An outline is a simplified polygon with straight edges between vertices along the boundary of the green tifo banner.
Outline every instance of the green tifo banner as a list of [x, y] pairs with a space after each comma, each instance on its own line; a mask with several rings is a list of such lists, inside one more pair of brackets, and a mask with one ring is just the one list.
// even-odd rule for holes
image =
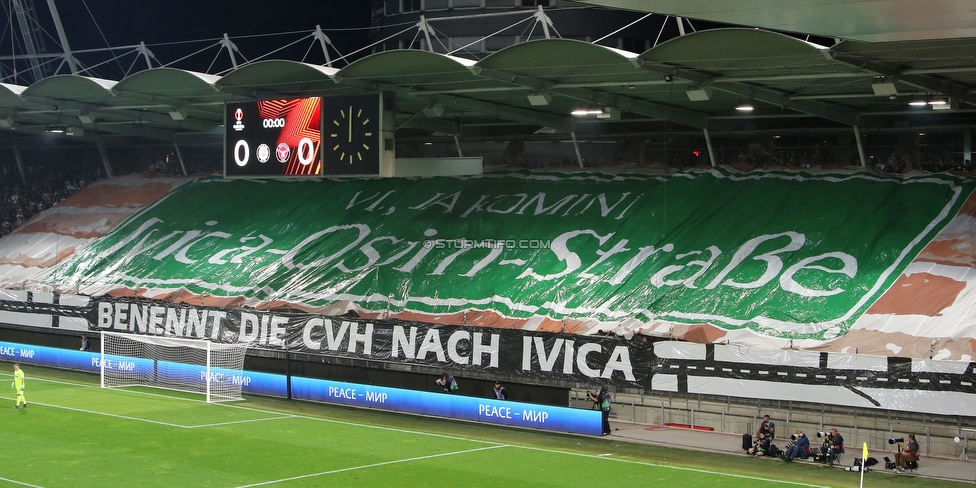
[[842, 333], [890, 286], [904, 268], [956, 213], [975, 186], [972, 180], [943, 175], [908, 178], [882, 178], [867, 173], [819, 175], [800, 173], [739, 174], [715, 170], [663, 177], [510, 173], [466, 178], [318, 180], [314, 181], [201, 179], [182, 186], [59, 265], [45, 281], [55, 285], [146, 288], [152, 292], [183, 289], [199, 294], [260, 300], [283, 300], [314, 307], [349, 301], [366, 310], [446, 315], [466, 310], [491, 311], [516, 321], [541, 316], [618, 323], [623, 320], [709, 323], [728, 329], [747, 327], [766, 335], [823, 338], [827, 328]]

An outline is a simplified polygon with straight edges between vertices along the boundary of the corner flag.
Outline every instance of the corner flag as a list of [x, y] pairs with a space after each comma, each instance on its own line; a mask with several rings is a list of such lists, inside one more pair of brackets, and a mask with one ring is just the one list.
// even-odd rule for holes
[[860, 487], [863, 488], [864, 472], [866, 471], [868, 454], [868, 447], [866, 442], [863, 443], [863, 448], [861, 462], [861, 466], [860, 473], [861, 471], [860, 483]]

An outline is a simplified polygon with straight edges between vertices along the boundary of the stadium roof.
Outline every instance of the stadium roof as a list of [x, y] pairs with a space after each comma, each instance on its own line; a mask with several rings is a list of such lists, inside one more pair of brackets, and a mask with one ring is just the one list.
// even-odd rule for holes
[[[477, 61], [421, 50], [383, 51], [355, 61], [340, 69], [286, 60], [265, 60], [242, 65], [222, 76], [165, 68], [148, 69], [115, 81], [76, 75], [54, 75], [28, 87], [0, 84], [0, 131], [7, 135], [38, 134], [53, 129], [75, 128], [73, 133], [83, 139], [123, 136], [170, 142], [191, 134], [219, 134], [224, 119], [223, 106], [229, 100], [305, 97], [381, 91], [396, 91], [397, 136], [457, 135], [468, 140], [544, 136], [574, 132], [589, 137], [620, 138], [669, 130], [720, 133], [776, 133], [861, 130], [882, 132], [927, 129], [961, 130], [976, 123], [976, 38], [874, 41], [843, 40], [827, 48], [790, 35], [758, 29], [720, 28], [695, 32], [667, 41], [639, 54], [576, 40], [544, 39], [513, 45]], [[605, 109], [607, 118], [578, 118], [569, 114], [580, 107]], [[756, 110], [744, 115], [735, 108], [748, 101]]]
[[663, 0], [576, 0], [582, 3], [607, 6], [615, 8], [658, 13], [744, 26], [754, 26], [787, 32], [806, 33], [853, 40], [876, 42], [976, 37], [976, 9], [970, 0], [938, 0], [921, 3], [913, 0], [737, 0], [717, 2], [711, 1]]

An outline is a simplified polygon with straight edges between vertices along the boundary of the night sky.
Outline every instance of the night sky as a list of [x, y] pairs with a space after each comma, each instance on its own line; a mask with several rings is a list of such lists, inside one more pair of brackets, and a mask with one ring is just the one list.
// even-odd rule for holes
[[[342, 54], [347, 54], [368, 44], [368, 27], [370, 23], [370, 2], [361, 0], [249, 0], [227, 1], [193, 0], [137, 1], [55, 0], [71, 49], [77, 51], [138, 44], [142, 40], [163, 64], [169, 64], [211, 44], [227, 33], [239, 48], [244, 59], [253, 59], [301, 38], [299, 33], [288, 36], [272, 36], [268, 34], [291, 32], [311, 33], [318, 24]], [[138, 70], [145, 66], [132, 56], [106, 62], [111, 55], [77, 53], [78, 58], [88, 66], [98, 65], [94, 74], [111, 79], [121, 79], [134, 63]], [[179, 68], [211, 72], [230, 68], [230, 59], [213, 48], [172, 65]], [[325, 63], [321, 48], [316, 44], [310, 49], [311, 41], [303, 41], [285, 51], [274, 54], [272, 58], [300, 60], [318, 64]], [[33, 0], [38, 18], [46, 32], [45, 41], [48, 52], [59, 52], [60, 48], [45, 0]], [[0, 46], [0, 55], [11, 55], [11, 43], [23, 44], [17, 39], [21, 28], [8, 22]], [[9, 2], [2, 2], [7, 18], [11, 17]]]

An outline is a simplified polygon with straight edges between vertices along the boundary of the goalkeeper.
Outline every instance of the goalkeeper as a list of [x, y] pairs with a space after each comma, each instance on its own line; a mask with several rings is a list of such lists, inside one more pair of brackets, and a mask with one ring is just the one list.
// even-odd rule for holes
[[19, 368], [19, 364], [15, 363], [13, 366], [14, 372], [14, 381], [12, 384], [16, 392], [16, 404], [13, 408], [19, 408], [22, 403], [25, 408], [28, 406], [24, 396], [24, 392], [25, 380], [23, 371]]

